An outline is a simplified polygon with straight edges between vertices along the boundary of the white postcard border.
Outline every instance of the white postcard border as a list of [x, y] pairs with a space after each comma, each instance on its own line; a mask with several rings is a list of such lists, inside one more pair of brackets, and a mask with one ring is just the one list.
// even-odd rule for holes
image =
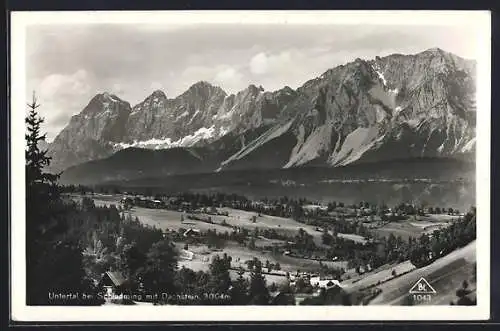
[[[11, 318], [16, 321], [66, 322], [71, 321], [163, 321], [168, 322], [193, 321], [332, 321], [423, 320], [487, 320], [490, 316], [490, 138], [490, 122], [491, 70], [490, 65], [491, 21], [489, 12], [473, 11], [292, 11], [245, 11], [229, 12], [225, 11], [129, 12], [112, 11], [106, 12], [11, 12], [11, 106], [10, 110], [11, 196], [11, 239]], [[24, 120], [26, 105], [25, 85], [26, 75], [25, 67], [26, 27], [33, 24], [97, 24], [101, 23], [124, 24], [166, 24], [218, 23], [235, 24], [310, 24], [439, 25], [466, 25], [478, 30], [477, 105], [477, 158], [476, 162], [477, 236], [476, 244], [477, 264], [477, 306], [349, 306], [191, 306], [154, 306], [148, 307], [132, 306], [64, 307], [25, 306], [26, 285], [25, 246], [25, 157]]]

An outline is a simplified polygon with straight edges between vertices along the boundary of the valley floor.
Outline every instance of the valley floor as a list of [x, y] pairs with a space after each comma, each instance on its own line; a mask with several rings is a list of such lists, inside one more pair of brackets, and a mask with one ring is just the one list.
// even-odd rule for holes
[[[352, 270], [348, 271], [341, 284], [344, 291], [348, 293], [361, 293], [375, 289], [380, 292], [367, 304], [374, 305], [407, 305], [409, 289], [423, 276], [437, 292], [427, 304], [438, 305], [449, 305], [451, 301], [456, 300], [455, 293], [465, 279], [470, 285], [469, 289], [475, 292], [475, 241], [455, 251], [422, 268], [417, 268], [409, 261], [385, 265], [361, 274], [356, 273]], [[272, 229], [292, 236], [301, 228], [311, 235], [317, 245], [322, 245], [322, 231], [314, 226], [300, 223], [290, 218], [261, 215], [252, 220], [256, 213], [230, 208], [219, 208], [227, 215], [210, 215], [213, 223], [187, 219], [185, 212], [162, 209], [141, 208], [136, 206], [125, 212], [139, 219], [142, 223], [165, 230], [174, 231], [191, 228], [203, 231], [212, 230], [219, 232], [231, 231], [232, 227], [268, 229]], [[200, 270], [207, 271], [213, 256], [225, 253], [233, 258], [231, 276], [236, 279], [239, 267], [245, 268], [245, 261], [255, 258], [275, 264], [280, 263], [281, 273], [264, 273], [267, 283], [279, 285], [288, 281], [286, 273], [292, 274], [316, 270], [322, 264], [334, 268], [348, 270], [347, 261], [323, 261], [289, 256], [258, 249], [250, 249], [244, 245], [240, 245], [235, 242], [228, 242], [220, 249], [210, 248], [204, 244], [190, 244], [188, 250], [193, 255], [189, 258], [181, 258], [178, 263], [179, 267], [185, 267], [196, 271]], [[445, 214], [413, 217], [404, 221], [390, 222], [371, 230], [383, 236], [391, 234], [397, 235], [405, 233], [405, 237], [428, 233], [435, 229], [453, 222], [454, 217]], [[120, 204], [121, 195], [96, 195], [91, 196], [97, 206]], [[279, 240], [273, 240], [262, 237], [256, 240], [256, 246], [273, 244], [280, 245], [284, 243]], [[341, 234], [345, 239], [361, 241], [365, 239], [357, 235]], [[184, 243], [177, 243], [178, 249], [183, 250]], [[248, 276], [247, 270], [243, 276]]]

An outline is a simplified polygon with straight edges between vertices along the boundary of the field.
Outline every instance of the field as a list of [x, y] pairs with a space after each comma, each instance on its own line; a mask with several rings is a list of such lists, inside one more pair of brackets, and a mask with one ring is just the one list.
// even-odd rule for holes
[[[220, 225], [223, 221], [232, 226], [242, 227], [251, 230], [256, 228], [263, 229], [275, 229], [277, 232], [293, 236], [297, 234], [299, 228], [302, 228], [308, 233], [314, 237], [315, 241], [319, 244], [321, 243], [321, 231], [316, 231], [315, 227], [297, 222], [289, 218], [264, 215], [259, 216], [254, 212], [250, 212], [229, 208], [220, 208], [219, 210], [228, 212], [230, 216], [203, 215], [203, 217], [211, 217], [213, 224], [195, 220], [187, 220], [187, 213], [162, 209], [153, 209], [137, 207], [133, 207], [129, 212], [135, 217], [136, 215], [143, 223], [163, 229], [176, 230], [180, 228], [197, 228], [203, 231], [210, 229], [215, 229], [219, 232], [231, 231], [230, 227]], [[93, 198], [96, 205], [102, 205], [119, 204], [120, 196], [106, 195], [95, 195]], [[266, 239], [260, 238], [259, 243], [268, 245], [273, 242]], [[253, 216], [257, 216], [255, 224], [251, 221]], [[181, 215], [184, 215], [184, 222], [180, 223]], [[274, 241], [277, 243], [283, 243], [280, 241]]]
[[367, 241], [364, 237], [359, 235], [353, 234], [351, 234], [337, 233], [337, 237], [338, 237], [356, 242], [361, 244], [365, 244]]
[[[296, 235], [299, 228], [303, 229], [314, 238], [316, 245], [322, 246], [321, 239], [322, 232], [316, 230], [316, 227], [298, 222], [288, 218], [264, 215], [258, 216], [258, 213], [228, 208], [220, 208], [220, 211], [227, 211], [230, 216], [203, 215], [204, 219], [210, 216], [213, 224], [195, 220], [188, 220], [186, 213], [168, 210], [134, 207], [130, 212], [133, 216], [137, 216], [143, 223], [163, 229], [177, 230], [181, 228], [197, 228], [203, 231], [214, 229], [220, 232], [230, 231], [231, 227], [220, 225], [224, 222], [231, 226], [242, 227], [251, 230], [255, 228], [264, 229], [273, 229], [280, 233], [291, 236]], [[375, 226], [370, 230], [380, 237], [388, 237], [391, 233], [406, 240], [410, 237], [418, 237], [424, 233], [431, 233], [435, 230], [445, 227], [459, 217], [443, 214], [412, 217], [407, 219], [388, 223], [379, 227]], [[120, 196], [114, 195], [93, 195], [96, 205], [119, 204]], [[367, 241], [362, 236], [351, 234], [343, 234], [339, 233], [338, 236], [361, 243]], [[273, 242], [265, 238], [261, 238], [256, 242], [256, 246], [273, 244]], [[184, 214], [184, 223], [179, 221]], [[256, 223], [251, 221], [256, 215]], [[275, 244], [283, 244], [279, 241], [274, 241]]]
[[472, 288], [476, 287], [473, 275], [476, 261], [475, 247], [475, 241], [466, 246], [455, 251], [437, 260], [428, 266], [414, 270], [406, 274], [396, 278], [378, 286], [383, 292], [370, 303], [372, 305], [400, 305], [404, 303], [412, 286], [422, 277], [426, 279], [432, 287], [436, 290], [437, 294], [433, 295], [432, 300], [429, 304], [439, 305], [440, 304], [448, 305], [451, 300], [455, 299], [455, 292], [461, 285], [464, 280], [468, 280]]
[[435, 215], [431, 215], [411, 217], [409, 219], [388, 223], [371, 231], [382, 237], [388, 237], [391, 233], [397, 236], [401, 236], [403, 240], [407, 240], [410, 237], [418, 237], [424, 233], [430, 234], [435, 230], [440, 229], [447, 226], [457, 219], [458, 219], [458, 216], [452, 216], [444, 214], [439, 214]]
[[[245, 261], [253, 259], [255, 257], [259, 259], [264, 263], [268, 260], [272, 264], [280, 263], [280, 270], [291, 273], [307, 271], [316, 271], [319, 266], [319, 261], [308, 260], [279, 255], [274, 255], [268, 252], [263, 252], [257, 250], [253, 251], [233, 243], [226, 245], [223, 249], [217, 250], [212, 250], [204, 245], [190, 245], [188, 250], [194, 253], [193, 260], [179, 260], [178, 266], [192, 269], [196, 271], [200, 270], [207, 271], [211, 260], [217, 255], [221, 256], [225, 253], [233, 258], [231, 264], [233, 268], [237, 268], [241, 267], [246, 268]], [[285, 276], [265, 274], [266, 280], [270, 283], [274, 282], [278, 284], [287, 280]], [[321, 262], [331, 267], [346, 268], [347, 263], [343, 261], [329, 262]], [[232, 270], [232, 276], [237, 278], [237, 272]], [[248, 277], [248, 272], [243, 275]], [[184, 245], [178, 245], [179, 249]]]
[[[362, 275], [352, 274], [351, 278], [342, 282], [346, 291], [354, 293], [368, 287], [375, 286], [383, 291], [369, 303], [375, 305], [397, 305], [404, 304], [408, 297], [408, 291], [421, 277], [425, 277], [438, 293], [432, 299], [431, 304], [446, 304], [455, 299], [455, 292], [460, 286], [464, 279], [468, 280], [473, 290], [475, 282], [472, 278], [475, 261], [474, 243], [471, 244], [448, 255], [423, 268], [417, 269], [408, 261], [398, 264], [386, 265]], [[307, 233], [311, 234], [317, 244], [321, 244], [321, 233], [313, 226], [300, 223], [289, 218], [275, 217], [229, 208], [221, 208], [220, 211], [228, 212], [228, 216], [199, 214], [204, 218], [211, 217], [212, 223], [187, 219], [187, 213], [160, 209], [133, 207], [128, 213], [139, 218], [143, 223], [163, 229], [173, 230], [195, 228], [202, 230], [214, 229], [220, 232], [231, 231], [231, 226], [249, 229], [272, 229], [288, 235], [296, 235], [299, 228], [303, 228]], [[273, 264], [280, 263], [281, 270], [293, 273], [300, 271], [317, 271], [320, 261], [290, 257], [265, 251], [257, 247], [285, 244], [283, 241], [258, 237], [256, 241], [256, 251], [228, 241], [224, 248], [215, 252], [202, 245], [190, 245], [188, 250], [195, 254], [192, 260], [179, 260], [179, 267], [184, 266], [191, 269], [207, 271], [212, 258], [216, 255], [225, 253], [232, 257], [232, 266], [235, 268], [256, 257], [265, 263], [266, 259]], [[401, 221], [391, 222], [370, 230], [381, 236], [400, 235], [405, 241], [409, 237], [416, 237], [450, 225], [458, 216], [440, 215], [413, 216]], [[118, 204], [121, 197], [116, 195], [96, 195], [92, 197], [97, 205]], [[323, 261], [321, 263], [330, 267], [347, 269], [346, 261]], [[358, 242], [365, 242], [365, 238], [359, 235], [338, 233], [338, 236]], [[285, 281], [287, 277], [265, 274], [268, 283], [279, 283]], [[236, 271], [232, 271], [232, 276], [237, 277]], [[256, 215], [255, 224], [251, 219]], [[184, 214], [184, 222], [179, 221]], [[396, 277], [392, 276], [395, 270]]]
[[[230, 227], [219, 225], [224, 221], [229, 225], [247, 228], [251, 230], [255, 228], [264, 229], [274, 229], [278, 232], [296, 236], [300, 227], [313, 236], [316, 243], [321, 243], [321, 232], [315, 230], [315, 227], [297, 222], [292, 219], [265, 215], [256, 218], [256, 223], [251, 222], [252, 216], [257, 216], [257, 213], [221, 207], [220, 211], [227, 211], [229, 216], [202, 215], [211, 217], [213, 224], [195, 220], [187, 220], [186, 213], [161, 209], [152, 209], [137, 207], [133, 207], [129, 212], [133, 217], [137, 216], [142, 223], [162, 229], [177, 230], [181, 228], [195, 228], [205, 231], [209, 229], [215, 229], [219, 232], [231, 231]], [[304, 259], [281, 255], [273, 255], [268, 252], [257, 250], [253, 250], [231, 243], [227, 243], [222, 252], [213, 252], [203, 245], [197, 246], [190, 246], [189, 250], [195, 253], [195, 257], [192, 261], [182, 260], [178, 263], [194, 270], [207, 270], [213, 255], [226, 253], [233, 257], [233, 266], [237, 266], [237, 259], [241, 262], [257, 257], [264, 263], [267, 259], [272, 263], [279, 262], [282, 270], [293, 272], [315, 270], [320, 267], [320, 261]], [[92, 197], [96, 205], [101, 205], [119, 204], [120, 196], [106, 195], [96, 195]], [[255, 242], [257, 247], [283, 244], [284, 241], [259, 237]], [[321, 261], [323, 265], [334, 268], [342, 268], [347, 269], [347, 261]], [[184, 214], [184, 223], [179, 221]]]
[[[262, 256], [262, 253], [258, 251], [252, 251], [234, 244], [233, 245], [229, 245], [218, 251], [212, 250], [204, 245], [193, 245], [189, 246], [189, 251], [193, 252], [194, 256], [192, 260], [179, 260], [178, 265], [181, 267], [185, 267], [197, 271], [208, 271], [211, 260], [217, 255], [221, 256], [225, 253], [233, 258], [231, 264], [233, 268], [237, 268], [241, 267], [246, 268], [245, 261], [250, 260], [256, 257], [264, 262], [268, 259], [270, 263], [276, 264], [277, 260], [271, 256]], [[270, 284], [273, 283], [279, 284], [284, 282], [287, 280], [285, 276], [265, 274], [266, 281]], [[280, 268], [285, 271], [296, 271], [291, 265], [283, 264]], [[237, 270], [231, 270], [231, 277], [234, 278], [238, 277]], [[249, 273], [245, 272], [243, 276], [248, 277]], [[180, 249], [183, 245], [179, 245]]]
[[345, 289], [352, 292], [353, 291], [358, 290], [382, 283], [394, 277], [392, 274], [394, 270], [398, 276], [399, 275], [404, 274], [413, 270], [416, 268], [410, 261], [407, 261], [397, 264], [384, 265], [370, 272], [352, 278], [348, 280], [343, 281], [342, 283]]

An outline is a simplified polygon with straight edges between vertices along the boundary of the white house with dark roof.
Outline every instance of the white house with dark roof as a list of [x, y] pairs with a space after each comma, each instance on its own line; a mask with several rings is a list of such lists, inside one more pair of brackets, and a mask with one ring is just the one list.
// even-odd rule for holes
[[311, 276], [310, 281], [311, 286], [316, 287], [327, 289], [333, 288], [336, 287], [342, 287], [341, 283], [338, 280], [334, 279], [325, 278], [319, 277], [312, 277]]
[[108, 271], [104, 273], [101, 279], [100, 284], [103, 288], [105, 292], [104, 295], [110, 295], [122, 292], [127, 283], [127, 280], [121, 272], [115, 271]]

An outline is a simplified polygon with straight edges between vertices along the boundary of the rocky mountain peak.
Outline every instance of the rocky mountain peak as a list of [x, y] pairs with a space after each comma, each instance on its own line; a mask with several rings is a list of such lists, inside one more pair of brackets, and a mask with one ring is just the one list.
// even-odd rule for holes
[[244, 90], [247, 91], [251, 94], [257, 94], [261, 92], [264, 92], [264, 88], [261, 86], [257, 87], [255, 84], [251, 84]]
[[287, 98], [294, 97], [297, 95], [297, 91], [288, 86], [286, 86], [272, 93], [275, 95], [279, 98]]
[[315, 163], [330, 166], [340, 166], [363, 160], [376, 161], [393, 157], [397, 152], [405, 157], [448, 156], [474, 151], [474, 100], [475, 92], [474, 63], [437, 48], [433, 48], [413, 55], [394, 54], [369, 60], [358, 58], [351, 62], [328, 70], [321, 75], [306, 82], [296, 90], [287, 86], [275, 91], [265, 91], [263, 87], [251, 84], [243, 90], [228, 96], [224, 90], [205, 81], [198, 81], [176, 98], [168, 99], [163, 91], [157, 90], [132, 109], [128, 103], [109, 93], [101, 93], [95, 96], [79, 115], [75, 116], [51, 146], [63, 167], [110, 155], [117, 150], [132, 146], [145, 148], [202, 147], [227, 135], [236, 137], [247, 132], [259, 133], [254, 142], [246, 141], [243, 148], [224, 163], [228, 165], [248, 157], [253, 160], [269, 151], [281, 150], [284, 156], [273, 166], [292, 167]]
[[93, 115], [100, 114], [104, 112], [113, 113], [128, 108], [130, 108], [130, 104], [128, 102], [124, 101], [115, 95], [108, 92], [102, 92], [93, 97], [81, 113], [81, 115]]
[[440, 48], [436, 47], [432, 47], [434, 48], [430, 48], [422, 52], [421, 54], [437, 56], [448, 54], [449, 54]]
[[280, 90], [280, 91], [285, 92], [294, 92], [294, 91], [291, 87], [287, 85], [288, 86], [286, 86], [281, 89]]
[[179, 95], [180, 98], [188, 96], [198, 95], [199, 96], [203, 96], [207, 97], [217, 95], [215, 96], [219, 96], [221, 95], [226, 96], [226, 92], [221, 88], [218, 86], [213, 85], [210, 83], [206, 81], [199, 81], [189, 87], [186, 92], [184, 92], [180, 97]]
[[152, 94], [148, 96], [141, 102], [133, 107], [133, 111], [132, 113], [133, 117], [138, 115], [138, 113], [156, 111], [160, 109], [164, 109], [167, 101], [168, 100], [165, 93], [160, 90], [155, 90]]
[[167, 97], [164, 91], [160, 90], [155, 90], [151, 95], [151, 97], [154, 97], [163, 99], [167, 99]]

